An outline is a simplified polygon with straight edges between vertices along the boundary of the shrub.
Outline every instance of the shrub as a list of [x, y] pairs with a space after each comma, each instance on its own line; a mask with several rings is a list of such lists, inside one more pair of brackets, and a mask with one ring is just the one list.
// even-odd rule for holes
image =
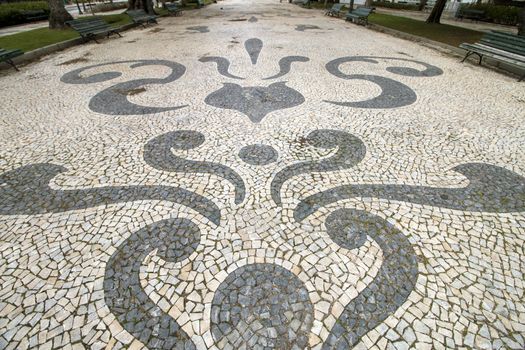
[[121, 2], [117, 3], [100, 3], [93, 6], [93, 10], [96, 12], [106, 12], [115, 10], [119, 9], [123, 9], [127, 8], [128, 4], [127, 2]]
[[495, 5], [487, 4], [473, 4], [471, 5], [466, 5], [462, 6], [462, 9], [467, 8], [480, 10], [484, 10], [486, 19], [495, 23], [510, 25], [516, 25], [519, 21], [519, 16], [520, 8], [512, 6]]
[[396, 9], [407, 10], [418, 10], [418, 5], [415, 4], [401, 3], [386, 2], [380, 1], [375, 1], [371, 4], [376, 7], [383, 7]]
[[48, 5], [46, 1], [32, 1], [30, 2], [24, 2], [10, 3], [0, 4], [0, 27], [8, 26], [27, 22], [26, 18], [22, 13], [23, 11], [38, 10], [43, 10], [47, 13], [49, 13], [49, 9]]

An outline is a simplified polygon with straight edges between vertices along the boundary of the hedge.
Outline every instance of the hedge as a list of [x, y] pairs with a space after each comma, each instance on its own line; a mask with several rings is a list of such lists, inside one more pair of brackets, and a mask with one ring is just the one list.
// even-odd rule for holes
[[106, 12], [115, 10], [119, 9], [123, 9], [127, 8], [128, 4], [127, 2], [120, 2], [118, 3], [99, 3], [92, 6], [94, 12]]
[[48, 5], [46, 1], [33, 1], [29, 2], [24, 2], [10, 3], [0, 4], [0, 27], [14, 25], [23, 23], [27, 22], [26, 18], [22, 13], [22, 11], [35, 10], [43, 10], [47, 13], [49, 13], [49, 9]]
[[471, 5], [466, 5], [462, 6], [462, 9], [467, 8], [474, 9], [483, 10], [487, 19], [495, 23], [510, 25], [514, 25], [518, 24], [519, 20], [519, 13], [521, 9], [519, 7], [485, 4], [473, 4]]
[[402, 3], [396, 3], [390, 2], [376, 1], [378, 2], [373, 2], [372, 5], [378, 7], [383, 7], [396, 9], [407, 10], [416, 10], [416, 12], [419, 8], [418, 5], [414, 4]]

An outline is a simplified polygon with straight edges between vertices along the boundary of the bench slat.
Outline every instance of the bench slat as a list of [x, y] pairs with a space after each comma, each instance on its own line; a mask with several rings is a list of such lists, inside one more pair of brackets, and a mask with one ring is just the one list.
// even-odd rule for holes
[[114, 33], [119, 35], [117, 30], [100, 18], [91, 18], [87, 19], [79, 19], [66, 22], [71, 27], [80, 34], [80, 36], [87, 40], [94, 39], [96, 35], [103, 34], [107, 34], [109, 35]]
[[518, 46], [511, 44], [499, 42], [492, 40], [485, 40], [481, 39], [480, 43], [486, 46], [494, 47], [494, 48], [511, 52], [518, 54], [525, 55], [525, 46], [523, 47]]
[[[489, 57], [495, 60], [516, 66], [525, 69], [525, 39], [514, 34], [496, 31], [492, 31], [483, 35], [479, 42], [474, 44], [466, 43], [462, 43], [459, 47], [468, 51], [462, 62], [466, 60], [471, 54], [476, 54], [480, 57], [479, 61], [480, 65], [483, 57]], [[525, 78], [525, 74], [518, 80], [519, 82]]]

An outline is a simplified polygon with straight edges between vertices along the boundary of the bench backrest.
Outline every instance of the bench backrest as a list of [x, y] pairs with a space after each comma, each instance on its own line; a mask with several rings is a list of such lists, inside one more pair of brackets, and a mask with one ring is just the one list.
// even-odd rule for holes
[[7, 54], [9, 51], [5, 49], [0, 48], [0, 57], [1, 57]]
[[175, 3], [167, 3], [166, 6], [166, 8], [174, 10], [179, 9], [179, 5]]
[[351, 13], [356, 15], [363, 16], [368, 16], [372, 11], [372, 9], [363, 7], [362, 7], [355, 10], [351, 11]]
[[338, 3], [333, 5], [331, 10], [334, 11], [341, 11], [341, 10], [344, 5], [345, 4]]
[[88, 33], [101, 30], [106, 30], [112, 27], [100, 18], [90, 18], [88, 19], [79, 19], [65, 22], [78, 32], [82, 34], [84, 33]]
[[518, 35], [502, 32], [495, 31], [484, 34], [479, 43], [493, 48], [520, 55], [525, 56], [525, 38], [517, 36]]
[[140, 17], [149, 16], [143, 9], [139, 9], [137, 10], [129, 10], [125, 12], [129, 15], [129, 16], [133, 18]]

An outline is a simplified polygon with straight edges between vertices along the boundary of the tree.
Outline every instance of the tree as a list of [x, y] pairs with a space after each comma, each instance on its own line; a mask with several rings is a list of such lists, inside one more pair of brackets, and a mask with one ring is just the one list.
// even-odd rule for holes
[[518, 35], [523, 36], [525, 36], [525, 6], [521, 8], [520, 15], [520, 20], [518, 26]]
[[426, 21], [426, 23], [435, 23], [439, 24], [440, 23], [440, 19], [445, 7], [447, 0], [437, 0], [429, 16]]
[[421, 0], [419, 5], [418, 8], [419, 11], [423, 11], [424, 10], [427, 3], [427, 0]]
[[153, 1], [151, 0], [128, 0], [128, 8], [129, 10], [142, 9], [148, 13], [149, 14], [153, 15], [155, 14], [153, 6]]
[[48, 0], [48, 4], [50, 12], [49, 17], [49, 29], [58, 29], [66, 27], [66, 22], [73, 19], [73, 18], [65, 8], [63, 0]]
[[373, 2], [373, 0], [365, 0], [365, 7], [370, 8], [372, 8]]

